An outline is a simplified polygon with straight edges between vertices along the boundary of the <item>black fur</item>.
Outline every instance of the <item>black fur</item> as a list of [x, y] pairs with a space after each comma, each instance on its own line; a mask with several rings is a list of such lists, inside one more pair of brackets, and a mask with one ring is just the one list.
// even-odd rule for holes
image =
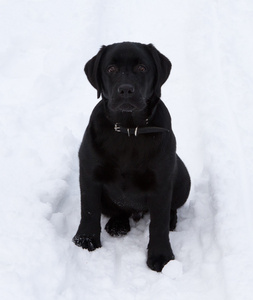
[[[165, 264], [174, 258], [169, 239], [169, 229], [173, 230], [176, 226], [177, 216], [177, 209], [184, 204], [188, 196], [190, 188], [190, 178], [187, 170], [183, 163], [176, 153], [176, 141], [171, 126], [171, 120], [170, 115], [165, 105], [160, 99], [162, 85], [167, 79], [170, 73], [171, 65], [170, 61], [151, 44], [147, 45], [136, 43], [124, 42], [103, 47], [85, 66], [85, 72], [90, 82], [97, 90], [98, 98], [102, 93], [102, 98], [93, 111], [79, 151], [80, 170], [81, 206], [81, 221], [77, 232], [73, 240], [76, 245], [92, 251], [101, 246], [100, 237], [101, 228], [100, 223], [101, 213], [111, 217], [105, 228], [111, 236], [125, 235], [130, 229], [129, 220], [130, 216], [137, 222], [144, 214], [149, 211], [151, 220], [147, 264], [152, 270], [161, 271]], [[127, 128], [154, 126], [166, 128], [170, 132], [149, 133], [136, 136], [115, 132], [114, 128], [115, 122]]]

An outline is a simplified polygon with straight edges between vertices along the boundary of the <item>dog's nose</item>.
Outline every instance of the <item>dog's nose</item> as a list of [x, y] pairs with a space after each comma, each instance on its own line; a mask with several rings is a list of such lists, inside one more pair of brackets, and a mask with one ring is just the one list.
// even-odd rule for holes
[[132, 96], [132, 94], [133, 94], [135, 90], [133, 85], [129, 84], [123, 84], [118, 87], [118, 93], [123, 97], [127, 97], [125, 98]]

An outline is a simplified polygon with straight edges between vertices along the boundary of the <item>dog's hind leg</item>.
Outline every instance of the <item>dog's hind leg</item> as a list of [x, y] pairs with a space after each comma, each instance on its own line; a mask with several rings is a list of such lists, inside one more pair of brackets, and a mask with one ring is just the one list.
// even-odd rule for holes
[[174, 185], [173, 190], [172, 201], [171, 210], [175, 210], [183, 205], [186, 201], [189, 195], [191, 183], [189, 174], [184, 164], [181, 159], [177, 156], [177, 176]]
[[177, 221], [177, 210], [175, 210], [171, 209], [170, 216], [170, 231], [174, 231], [176, 227]]

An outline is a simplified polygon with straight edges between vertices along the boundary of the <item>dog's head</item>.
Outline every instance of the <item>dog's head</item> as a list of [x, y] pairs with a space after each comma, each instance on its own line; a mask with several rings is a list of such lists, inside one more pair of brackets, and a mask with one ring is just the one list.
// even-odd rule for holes
[[156, 100], [153, 99], [159, 99], [161, 94], [161, 87], [168, 77], [171, 69], [171, 64], [169, 60], [155, 48], [152, 44], [146, 45], [138, 43], [124, 42], [102, 47], [96, 56], [89, 60], [85, 66], [85, 72], [90, 82], [97, 91], [98, 99], [101, 94], [107, 102], [107, 106], [110, 111], [117, 112], [126, 112], [130, 113], [144, 110]]

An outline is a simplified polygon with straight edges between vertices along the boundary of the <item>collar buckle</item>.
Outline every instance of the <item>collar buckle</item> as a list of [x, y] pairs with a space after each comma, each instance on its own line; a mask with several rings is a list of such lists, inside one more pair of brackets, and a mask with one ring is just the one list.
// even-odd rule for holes
[[121, 129], [119, 124], [117, 123], [116, 122], [114, 128], [115, 132], [121, 132]]

